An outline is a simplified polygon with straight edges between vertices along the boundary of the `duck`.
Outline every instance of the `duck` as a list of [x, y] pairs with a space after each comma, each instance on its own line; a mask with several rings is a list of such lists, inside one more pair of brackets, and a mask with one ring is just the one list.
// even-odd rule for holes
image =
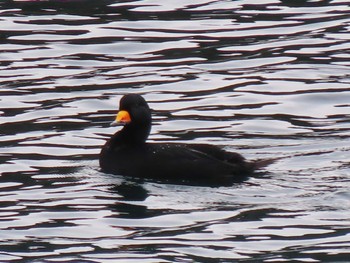
[[110, 125], [115, 126], [121, 125], [123, 127], [110, 137], [106, 142], [102, 148], [99, 157], [99, 162], [102, 172], [142, 179], [152, 179], [158, 181], [170, 183], [206, 186], [226, 186], [245, 181], [259, 166], [257, 163], [247, 161], [241, 154], [233, 152], [227, 151], [217, 146], [209, 144], [198, 144], [151, 142], [147, 141], [151, 131], [152, 121], [151, 110], [145, 99], [139, 94], [132, 93], [124, 95], [120, 100], [118, 112], [115, 119]]

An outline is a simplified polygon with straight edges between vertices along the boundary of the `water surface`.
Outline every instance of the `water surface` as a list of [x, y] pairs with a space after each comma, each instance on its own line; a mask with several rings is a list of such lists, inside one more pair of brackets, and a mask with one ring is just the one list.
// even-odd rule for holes
[[[349, 166], [350, 139], [349, 2], [340, 0], [328, 1], [279, 1], [275, 0], [207, 1], [111, 1], [4, 2], [0, 3], [0, 227], [0, 262], [183, 262], [286, 262], [348, 262], [350, 254], [350, 191]], [[211, 143], [242, 154], [250, 160], [269, 158], [280, 159], [260, 173], [241, 184], [217, 188], [174, 185], [104, 174], [100, 171], [97, 160], [101, 145], [117, 129], [110, 126], [122, 95], [131, 92], [142, 94], [152, 106], [154, 123], [150, 141], [161, 142]]]

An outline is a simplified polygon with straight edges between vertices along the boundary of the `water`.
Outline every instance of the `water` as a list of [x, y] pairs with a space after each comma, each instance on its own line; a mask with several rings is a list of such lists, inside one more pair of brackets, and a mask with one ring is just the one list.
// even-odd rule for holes
[[[349, 2], [344, 0], [312, 1], [243, 0], [239, 1], [112, 1], [0, 2], [0, 189], [0, 262], [197, 262], [348, 262], [350, 258], [350, 180], [349, 176], [350, 128], [350, 42]], [[141, 93], [149, 102], [153, 110], [154, 125], [150, 141], [162, 142], [212, 143], [243, 154], [247, 159], [280, 158], [263, 172], [241, 184], [216, 188], [165, 184], [149, 181], [144, 182], [100, 172], [97, 160], [101, 145], [116, 129], [109, 126], [115, 115], [120, 97], [127, 92]]]

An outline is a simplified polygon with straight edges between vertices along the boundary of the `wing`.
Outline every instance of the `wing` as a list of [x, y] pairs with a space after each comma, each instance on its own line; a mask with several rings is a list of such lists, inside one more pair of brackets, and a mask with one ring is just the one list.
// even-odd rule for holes
[[214, 145], [202, 144], [193, 144], [188, 146], [192, 148], [193, 149], [199, 151], [219, 160], [233, 164], [243, 163], [245, 162], [245, 158], [241, 155], [237, 153], [225, 151], [225, 150]]
[[[191, 145], [173, 144], [148, 144], [148, 154], [144, 154], [148, 163], [152, 163], [155, 165], [151, 167], [144, 163], [145, 171], [148, 171], [151, 177], [155, 177], [173, 179], [178, 179], [192, 181], [219, 181], [223, 179], [227, 180], [235, 178], [240, 180], [243, 175], [247, 175], [248, 171], [245, 166], [244, 157], [233, 155], [214, 146], [205, 147], [202, 145], [195, 146]], [[234, 162], [231, 161], [235, 158]]]

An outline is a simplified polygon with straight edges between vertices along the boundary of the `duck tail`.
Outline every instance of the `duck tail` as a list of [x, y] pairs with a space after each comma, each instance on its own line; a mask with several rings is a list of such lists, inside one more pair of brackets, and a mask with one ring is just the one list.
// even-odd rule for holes
[[252, 162], [251, 161], [251, 166], [253, 171], [262, 169], [274, 163], [281, 158], [274, 158], [272, 159], [259, 159]]

